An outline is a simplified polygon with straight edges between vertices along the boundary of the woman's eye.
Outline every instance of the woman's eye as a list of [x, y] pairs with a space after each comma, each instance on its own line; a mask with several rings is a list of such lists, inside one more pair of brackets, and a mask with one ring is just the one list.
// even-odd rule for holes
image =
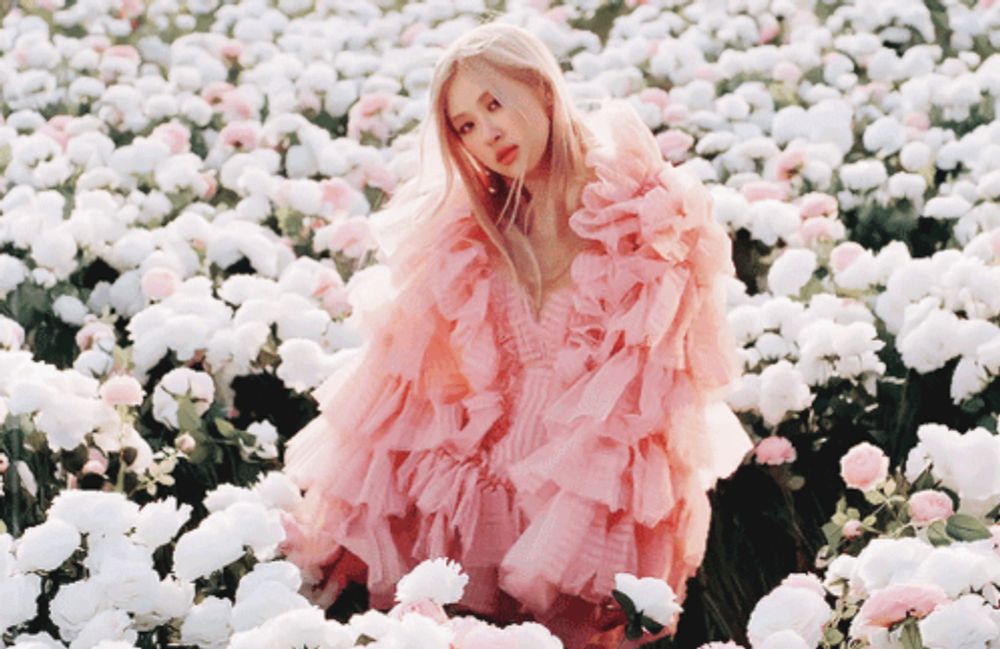
[[471, 122], [466, 122], [459, 127], [458, 131], [460, 135], [466, 135], [471, 131], [473, 126]]
[[490, 101], [488, 107], [491, 111], [500, 108], [501, 106], [500, 102], [496, 99], [495, 98]]

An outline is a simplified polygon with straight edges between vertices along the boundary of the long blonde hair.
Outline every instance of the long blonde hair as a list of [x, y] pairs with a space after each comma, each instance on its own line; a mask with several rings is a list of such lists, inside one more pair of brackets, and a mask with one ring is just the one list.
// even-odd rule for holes
[[[558, 63], [553, 55], [537, 37], [522, 28], [502, 23], [488, 23], [477, 27], [456, 40], [444, 53], [436, 66], [429, 90], [429, 113], [420, 130], [420, 162], [416, 176], [399, 188], [385, 209], [398, 212], [395, 219], [401, 222], [404, 213], [416, 223], [466, 199], [474, 217], [503, 259], [536, 302], [540, 302], [542, 286], [538, 262], [524, 234], [517, 226], [523, 222], [523, 176], [512, 178], [509, 183], [477, 162], [465, 149], [446, 115], [447, 95], [452, 80], [459, 69], [486, 74], [500, 74], [535, 88], [550, 106], [550, 124], [548, 150], [548, 185], [542, 196], [532, 196], [532, 208], [554, 210], [556, 214], [567, 215], [573, 207], [571, 190], [586, 173], [585, 156], [593, 137], [573, 103]], [[518, 111], [519, 107], [505, 102], [498, 89], [497, 98], [506, 106]]]

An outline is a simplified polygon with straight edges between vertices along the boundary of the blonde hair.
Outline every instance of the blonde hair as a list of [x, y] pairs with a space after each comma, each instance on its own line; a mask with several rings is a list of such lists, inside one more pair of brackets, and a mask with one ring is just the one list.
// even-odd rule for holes
[[[556, 214], [567, 215], [572, 206], [574, 184], [586, 174], [585, 156], [593, 137], [573, 104], [560, 67], [554, 56], [538, 38], [523, 28], [501, 23], [488, 23], [477, 27], [456, 40], [444, 53], [436, 66], [429, 89], [429, 114], [421, 127], [420, 163], [417, 175], [397, 191], [386, 209], [408, 211], [408, 217], [419, 221], [465, 199], [474, 217], [501, 256], [538, 305], [542, 289], [538, 262], [524, 234], [516, 225], [524, 223], [523, 205], [524, 177], [518, 176], [505, 183], [502, 178], [479, 163], [465, 150], [446, 113], [448, 89], [459, 69], [486, 74], [498, 74], [533, 87], [549, 106], [548, 183], [544, 195], [531, 197], [532, 207], [554, 210]], [[497, 98], [507, 107], [519, 111], [519, 107], [505, 102], [498, 89]]]

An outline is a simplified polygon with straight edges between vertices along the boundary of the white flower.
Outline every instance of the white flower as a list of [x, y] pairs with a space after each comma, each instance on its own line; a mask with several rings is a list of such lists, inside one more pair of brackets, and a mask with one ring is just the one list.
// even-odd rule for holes
[[138, 635], [131, 625], [131, 619], [126, 611], [115, 609], [109, 609], [100, 612], [85, 624], [77, 636], [70, 644], [70, 649], [90, 649], [103, 641], [114, 640], [122, 640], [133, 643], [137, 640]]
[[932, 583], [940, 586], [949, 598], [956, 598], [960, 595], [972, 591], [981, 591], [986, 585], [1000, 580], [1000, 559], [993, 551], [992, 547], [984, 549], [962, 543], [944, 547], [936, 547], [922, 563], [917, 572], [917, 580], [923, 583]]
[[813, 397], [800, 372], [786, 360], [781, 360], [773, 365], [769, 366], [761, 373], [760, 394], [760, 411], [767, 425], [775, 426], [783, 420], [788, 412], [794, 412], [801, 411], [812, 403]]
[[16, 543], [17, 567], [22, 572], [29, 572], [38, 570], [49, 571], [56, 569], [80, 546], [81, 538], [79, 531], [71, 524], [56, 518], [52, 518], [41, 524], [28, 529]]
[[904, 198], [912, 201], [916, 201], [923, 197], [927, 187], [927, 183], [923, 176], [913, 173], [897, 172], [890, 177], [887, 188], [889, 195], [894, 198]]
[[914, 141], [906, 144], [902, 149], [900, 153], [900, 164], [907, 172], [917, 172], [929, 166], [933, 160], [933, 152], [927, 144], [921, 141]]
[[857, 557], [851, 577], [852, 587], [856, 586], [865, 592], [870, 593], [891, 584], [900, 583], [913, 579], [920, 565], [933, 549], [928, 543], [914, 538], [892, 539], [882, 538], [872, 540]]
[[183, 525], [187, 522], [190, 517], [192, 509], [191, 505], [183, 504], [178, 507], [175, 496], [170, 496], [164, 500], [149, 503], [143, 506], [139, 513], [133, 538], [147, 547], [151, 550], [155, 549], [171, 541]]
[[272, 557], [278, 545], [286, 537], [281, 523], [280, 512], [266, 509], [263, 504], [256, 502], [236, 502], [229, 506], [223, 513], [230, 521], [230, 526], [234, 529], [238, 530], [243, 544], [250, 547], [259, 560], [266, 560]]
[[921, 447], [933, 465], [932, 473], [944, 486], [957, 492], [961, 502], [960, 511], [974, 515], [983, 515], [1000, 501], [1000, 474], [994, 468], [1000, 464], [1000, 439], [982, 428], [975, 428], [962, 434], [937, 424], [923, 424], [917, 432]]
[[37, 616], [37, 601], [41, 593], [41, 577], [33, 574], [18, 574], [9, 576], [0, 576], [0, 599], [4, 604], [0, 609], [0, 629], [4, 629], [30, 621]]
[[124, 535], [135, 526], [140, 506], [128, 500], [121, 492], [107, 492], [72, 490], [64, 490], [55, 497], [48, 511], [49, 518], [58, 518], [74, 525], [81, 533], [102, 536]]
[[445, 558], [439, 558], [423, 561], [397, 583], [395, 598], [400, 603], [411, 603], [426, 599], [431, 600], [441, 605], [456, 603], [460, 600], [469, 579], [458, 564]]
[[242, 532], [224, 512], [215, 512], [203, 520], [199, 527], [182, 535], [177, 541], [173, 555], [174, 572], [179, 578], [189, 581], [208, 575], [228, 565], [243, 556], [244, 552]]
[[254, 486], [253, 490], [268, 507], [291, 511], [301, 502], [302, 498], [300, 490], [285, 473], [278, 471], [271, 471], [261, 478], [259, 482]]
[[152, 611], [155, 597], [159, 588], [160, 579], [150, 562], [144, 558], [139, 559], [127, 557], [107, 557], [100, 562], [99, 567], [93, 579], [105, 593], [105, 601], [113, 607], [135, 613], [148, 613]]
[[636, 610], [653, 620], [664, 626], [668, 625], [682, 609], [677, 603], [675, 593], [665, 581], [651, 577], [639, 578], [627, 573], [617, 573], [615, 577], [615, 589], [628, 597], [632, 602]]
[[769, 635], [760, 645], [754, 645], [755, 649], [813, 649], [812, 645], [808, 645], [801, 635], [791, 630], [783, 630]]
[[202, 415], [207, 411], [214, 398], [214, 386], [211, 376], [203, 372], [196, 371], [185, 367], [180, 367], [170, 371], [161, 379], [154, 390], [153, 397], [153, 414], [155, 419], [176, 429], [180, 426], [178, 419], [179, 406], [175, 398], [187, 395], [193, 400], [197, 414]]
[[967, 595], [954, 602], [940, 605], [929, 615], [918, 623], [923, 644], [930, 649], [985, 649], [1000, 636], [1000, 629], [991, 617], [987, 603], [979, 595]]
[[230, 624], [232, 605], [231, 600], [208, 596], [199, 603], [191, 607], [181, 626], [181, 642], [209, 647], [223, 646], [232, 634], [232, 628]]
[[280, 613], [268, 619], [260, 626], [234, 634], [230, 640], [229, 649], [299, 649], [303, 647], [320, 647], [324, 649], [346, 649], [355, 646], [355, 635], [346, 627], [333, 620], [326, 620], [321, 610], [315, 607], [294, 609]]
[[808, 249], [788, 249], [774, 262], [768, 272], [768, 286], [774, 295], [797, 296], [803, 287], [810, 279], [817, 266], [817, 258], [816, 253]]
[[907, 307], [904, 313], [903, 328], [896, 342], [905, 365], [923, 373], [929, 373], [942, 367], [959, 353], [958, 344], [953, 332], [960, 326], [958, 319], [953, 312], [935, 308], [925, 315], [918, 304]]
[[756, 649], [762, 646], [771, 635], [784, 631], [793, 631], [804, 640], [807, 646], [814, 647], [819, 644], [822, 637], [824, 625], [828, 622], [833, 612], [823, 597], [810, 589], [786, 585], [780, 585], [756, 603], [747, 624], [747, 634], [752, 646]]
[[922, 216], [939, 219], [957, 219], [963, 216], [969, 212], [972, 206], [969, 202], [960, 196], [956, 195], [950, 196], [938, 196], [933, 198], [928, 201], [924, 208]]
[[335, 361], [332, 356], [326, 354], [315, 341], [297, 338], [291, 340], [287, 340], [279, 346], [278, 353], [281, 358], [281, 362], [276, 371], [277, 376], [291, 389], [301, 392], [314, 388], [324, 381], [332, 372], [335, 366]]
[[892, 154], [900, 150], [906, 142], [906, 128], [893, 117], [881, 117], [866, 128], [863, 137], [863, 144], [867, 150], [884, 157]]
[[247, 631], [284, 612], [299, 609], [308, 609], [312, 606], [305, 597], [290, 589], [280, 582], [270, 581], [262, 583], [262, 587], [249, 591], [249, 593], [237, 598], [231, 613], [230, 624], [235, 631]]
[[75, 639], [86, 623], [107, 607], [104, 601], [102, 589], [94, 580], [88, 579], [62, 585], [50, 602], [50, 614], [52, 621], [56, 624], [63, 639], [68, 640]]
[[52, 307], [53, 311], [60, 319], [69, 324], [80, 326], [84, 325], [85, 319], [89, 312], [86, 306], [76, 297], [69, 295], [60, 295], [53, 303]]
[[864, 191], [874, 189], [886, 181], [887, 177], [886, 169], [883, 163], [877, 160], [864, 160], [843, 165], [840, 170], [840, 178], [847, 188], [854, 191]]

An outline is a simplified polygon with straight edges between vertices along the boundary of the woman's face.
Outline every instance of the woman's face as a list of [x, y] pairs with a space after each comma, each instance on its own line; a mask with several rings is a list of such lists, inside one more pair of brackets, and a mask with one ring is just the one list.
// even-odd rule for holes
[[485, 167], [508, 178], [519, 175], [530, 176], [540, 171], [539, 163], [546, 157], [551, 118], [538, 90], [498, 73], [487, 78], [460, 68], [453, 78], [446, 96], [446, 116], [465, 149]]

